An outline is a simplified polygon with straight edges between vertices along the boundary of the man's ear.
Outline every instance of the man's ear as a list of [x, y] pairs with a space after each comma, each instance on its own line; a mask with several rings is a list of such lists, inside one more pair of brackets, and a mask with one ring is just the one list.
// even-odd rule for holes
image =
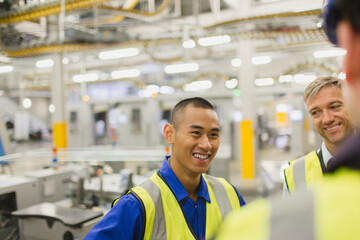
[[169, 123], [164, 126], [164, 137], [168, 144], [173, 144], [174, 140], [175, 130], [174, 126]]

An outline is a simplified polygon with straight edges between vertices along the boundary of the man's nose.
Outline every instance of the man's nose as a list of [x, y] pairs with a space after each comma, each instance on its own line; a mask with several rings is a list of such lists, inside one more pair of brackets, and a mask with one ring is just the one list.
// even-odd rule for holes
[[324, 124], [328, 124], [334, 121], [334, 116], [330, 111], [326, 110], [324, 111], [323, 112], [323, 122]]
[[203, 135], [200, 140], [199, 145], [199, 147], [205, 150], [210, 150], [212, 148], [212, 144], [211, 146], [209, 139], [207, 135]]

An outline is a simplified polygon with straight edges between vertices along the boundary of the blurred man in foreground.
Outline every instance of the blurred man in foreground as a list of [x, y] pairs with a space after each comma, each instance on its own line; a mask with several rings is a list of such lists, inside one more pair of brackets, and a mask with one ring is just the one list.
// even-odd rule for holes
[[[280, 201], [259, 200], [250, 204], [240, 212], [235, 213], [226, 220], [217, 235], [215, 239], [249, 239], [253, 240], [274, 239], [280, 240], [285, 239], [299, 240], [308, 239], [330, 240], [347, 239], [360, 239], [360, 134], [358, 134], [346, 144], [329, 164], [327, 173], [321, 181], [308, 191], [299, 192], [293, 196]], [[345, 94], [349, 99], [349, 112], [353, 114], [359, 127], [360, 107], [360, 0], [330, 0], [325, 9], [325, 30], [331, 42], [347, 50], [344, 63], [344, 67], [347, 78], [347, 89]]]

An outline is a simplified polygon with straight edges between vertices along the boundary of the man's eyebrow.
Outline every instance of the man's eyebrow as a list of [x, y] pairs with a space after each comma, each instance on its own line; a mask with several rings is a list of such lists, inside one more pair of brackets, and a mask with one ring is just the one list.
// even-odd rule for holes
[[319, 107], [314, 107], [309, 110], [310, 113], [315, 110], [319, 109]]
[[335, 103], [338, 103], [343, 104], [343, 101], [339, 100], [336, 100], [329, 103], [329, 105], [331, 105]]
[[192, 125], [188, 128], [193, 129], [198, 129], [203, 130], [204, 128], [198, 125]]
[[[196, 129], [203, 130], [205, 129], [201, 126], [197, 125], [192, 125], [188, 128], [192, 129]], [[220, 132], [220, 129], [218, 128], [212, 128], [211, 131]]]

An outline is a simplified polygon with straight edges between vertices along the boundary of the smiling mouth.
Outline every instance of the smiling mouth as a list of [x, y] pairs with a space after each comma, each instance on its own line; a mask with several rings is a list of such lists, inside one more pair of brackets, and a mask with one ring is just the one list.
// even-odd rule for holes
[[331, 131], [336, 129], [341, 125], [339, 124], [335, 126], [330, 128], [325, 128], [326, 131]]
[[211, 156], [208, 154], [193, 154], [193, 158], [194, 157], [200, 160], [205, 160], [209, 158]]

